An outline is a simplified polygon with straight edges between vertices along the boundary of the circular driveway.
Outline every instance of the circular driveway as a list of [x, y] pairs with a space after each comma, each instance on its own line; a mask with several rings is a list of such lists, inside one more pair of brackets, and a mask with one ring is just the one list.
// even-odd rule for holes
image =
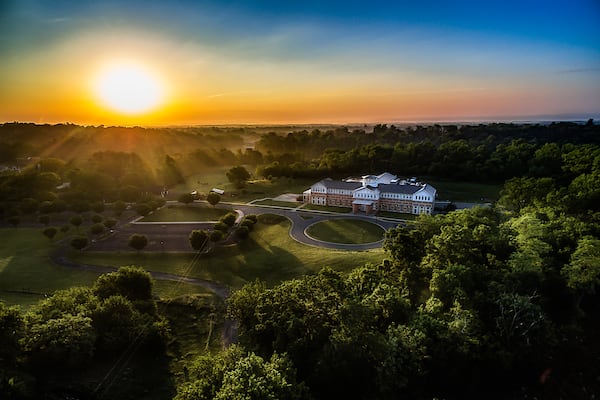
[[368, 222], [373, 223], [381, 227], [385, 230], [396, 227], [400, 222], [383, 220], [376, 217], [370, 216], [354, 215], [349, 213], [343, 214], [304, 210], [298, 209], [287, 209], [283, 208], [258, 206], [243, 204], [232, 204], [233, 207], [241, 211], [245, 214], [275, 214], [284, 216], [290, 220], [292, 224], [289, 233], [293, 239], [303, 244], [332, 249], [347, 250], [366, 250], [379, 248], [383, 245], [383, 240], [371, 243], [361, 244], [342, 244], [323, 241], [312, 238], [306, 235], [306, 229], [311, 225], [322, 221], [334, 219], [347, 219], [352, 218], [364, 220]]
[[[286, 217], [291, 223], [289, 234], [291, 238], [302, 244], [330, 249], [359, 251], [380, 248], [383, 243], [383, 239], [373, 243], [359, 244], [344, 244], [328, 242], [308, 237], [305, 230], [311, 225], [322, 221], [336, 219], [360, 219], [378, 225], [385, 230], [396, 227], [400, 222], [381, 219], [373, 216], [355, 215], [348, 213], [343, 214], [310, 210], [294, 209], [272, 206], [264, 206], [241, 203], [219, 203], [215, 207], [238, 210], [245, 215], [252, 214], [274, 214]], [[114, 233], [107, 237], [94, 241], [90, 245], [90, 249], [94, 251], [117, 251], [122, 250], [126, 247], [129, 236], [134, 233], [143, 234], [148, 237], [148, 244], [145, 248], [146, 251], [157, 252], [163, 251], [182, 252], [188, 252], [193, 251], [190, 246], [188, 236], [193, 229], [212, 229], [214, 222], [132, 222], [120, 224], [114, 228]]]

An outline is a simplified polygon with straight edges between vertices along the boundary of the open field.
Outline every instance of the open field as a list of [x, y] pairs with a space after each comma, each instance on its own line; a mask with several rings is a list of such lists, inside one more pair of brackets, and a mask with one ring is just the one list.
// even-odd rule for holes
[[221, 217], [229, 212], [228, 210], [201, 205], [193, 204], [195, 205], [169, 205], [158, 210], [149, 215], [145, 216], [140, 222], [176, 222], [199, 221], [216, 221]]
[[423, 180], [437, 189], [438, 200], [446, 200], [462, 202], [483, 202], [496, 201], [499, 197], [499, 193], [502, 188], [502, 184], [487, 184], [467, 182], [453, 182], [428, 179]]
[[377, 225], [363, 220], [351, 219], [337, 219], [319, 222], [308, 227], [307, 234], [313, 238], [324, 241], [336, 243], [349, 244], [359, 244], [375, 242], [383, 239], [384, 230]]
[[307, 246], [296, 242], [288, 236], [290, 222], [286, 220], [272, 225], [257, 224], [249, 238], [238, 245], [216, 248], [209, 254], [198, 259], [192, 253], [100, 252], [72, 252], [71, 257], [74, 261], [91, 264], [120, 266], [125, 265], [137, 265], [152, 271], [166, 272], [214, 281], [236, 288], [256, 279], [265, 280], [269, 286], [285, 280], [298, 277], [308, 273], [313, 273], [327, 266], [343, 271], [347, 271], [370, 262], [379, 263], [384, 259], [384, 252], [380, 249], [368, 251], [337, 251]]
[[[19, 304], [25, 308], [44, 298], [44, 296], [53, 292], [75, 286], [90, 286], [95, 280], [99, 274], [95, 272], [76, 270], [54, 264], [49, 258], [56, 245], [48, 239], [41, 233], [41, 229], [29, 228], [2, 228], [0, 232], [0, 241], [4, 244], [0, 249], [0, 300], [10, 304]], [[206, 293], [205, 289], [197, 286], [175, 282], [155, 281], [155, 294], [162, 298], [170, 298], [192, 293]]]
[[[227, 180], [226, 173], [230, 167], [221, 167], [208, 170], [200, 174], [196, 174], [188, 177], [185, 183], [177, 185], [169, 190], [174, 193], [190, 192], [195, 191], [206, 194], [213, 188], [217, 188], [225, 190], [222, 201], [235, 201], [246, 202], [252, 200], [275, 197], [283, 193], [301, 193], [312, 185], [315, 180], [309, 179], [277, 178], [271, 181], [263, 179], [253, 180], [248, 181], [244, 188], [238, 189], [231, 183]], [[252, 175], [254, 169], [248, 165], [246, 168]]]
[[46, 294], [50, 294], [57, 290], [64, 289], [74, 286], [90, 286], [97, 277], [97, 273], [85, 271], [77, 271], [54, 264], [48, 259], [55, 245], [41, 233], [41, 229], [29, 228], [6, 228], [0, 230], [0, 240], [3, 244], [0, 250], [0, 299], [11, 304], [21, 304], [25, 305], [33, 303], [42, 298]]
[[280, 201], [276, 200], [266, 199], [267, 200], [262, 200], [254, 202], [251, 204], [259, 205], [276, 206], [280, 207], [295, 208], [301, 205], [303, 203], [297, 202]]

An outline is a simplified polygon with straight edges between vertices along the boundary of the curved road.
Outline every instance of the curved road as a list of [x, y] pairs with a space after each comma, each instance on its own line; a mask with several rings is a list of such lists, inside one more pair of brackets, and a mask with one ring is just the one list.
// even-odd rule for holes
[[262, 206], [249, 204], [235, 203], [224, 203], [223, 207], [227, 206], [239, 210], [245, 214], [265, 214], [269, 213], [284, 216], [291, 221], [291, 226], [289, 234], [293, 239], [303, 244], [332, 249], [345, 250], [367, 250], [381, 247], [383, 240], [371, 243], [361, 244], [342, 244], [323, 241], [312, 238], [306, 234], [306, 229], [311, 225], [323, 221], [333, 219], [359, 219], [373, 223], [381, 227], [385, 230], [396, 227], [400, 222], [384, 220], [373, 216], [367, 216], [348, 214], [344, 214], [284, 208], [273, 206]]

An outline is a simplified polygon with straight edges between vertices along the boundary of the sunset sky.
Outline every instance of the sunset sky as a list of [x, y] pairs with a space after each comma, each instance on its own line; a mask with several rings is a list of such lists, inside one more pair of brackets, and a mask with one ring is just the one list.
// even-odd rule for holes
[[0, 122], [23, 121], [42, 123], [72, 122], [81, 124], [158, 125], [197, 124], [340, 123], [383, 122], [548, 119], [600, 117], [600, 0], [384, 1], [312, 1], [233, 1], [225, 0], [203, 1], [128, 1], [0, 0]]

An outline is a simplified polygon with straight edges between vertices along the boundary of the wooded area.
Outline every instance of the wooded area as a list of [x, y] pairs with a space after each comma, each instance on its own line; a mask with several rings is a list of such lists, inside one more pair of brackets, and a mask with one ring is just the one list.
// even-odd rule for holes
[[[217, 160], [232, 166], [257, 166], [256, 174], [265, 176], [314, 177], [389, 170], [402, 175], [425, 175], [452, 180], [505, 182], [499, 200], [492, 206], [417, 218], [413, 225], [388, 230], [385, 241], [386, 260], [378, 265], [366, 265], [344, 274], [324, 266], [320, 272], [272, 286], [257, 281], [232, 293], [225, 306], [213, 308], [219, 322], [229, 318], [239, 325], [238, 344], [219, 352], [216, 346], [188, 363], [177, 375], [169, 367], [169, 354], [179, 334], [152, 296], [152, 280], [145, 271], [131, 267], [100, 277], [91, 288], [75, 288], [59, 292], [25, 311], [0, 303], [0, 395], [17, 399], [75, 397], [101, 399], [104, 393], [85, 382], [71, 382], [70, 375], [93, 370], [95, 363], [120, 358], [130, 350], [151, 352], [168, 386], [161, 398], [192, 399], [346, 399], [589, 398], [600, 391], [599, 299], [600, 260], [600, 128], [591, 121], [587, 124], [443, 126], [399, 128], [377, 125], [372, 132], [337, 128], [325, 131], [253, 132], [255, 147], [244, 148], [244, 132], [251, 128], [224, 129], [206, 142], [207, 134], [189, 129], [182, 134], [186, 141], [198, 143], [196, 150], [187, 153], [155, 148], [156, 154], [97, 149], [85, 159], [61, 158], [60, 146], [19, 170], [6, 170], [0, 179], [1, 223], [12, 226], [11, 218], [101, 208], [109, 200], [121, 211], [127, 204], [160, 207], [160, 191]], [[114, 128], [49, 127], [7, 123], [0, 128], [2, 162], [8, 166], [35, 151], [35, 143], [55, 136], [77, 138], [79, 133]], [[177, 131], [132, 128], [136, 135], [179, 138]], [[244, 185], [242, 175], [231, 174], [237, 185]], [[55, 189], [67, 181], [69, 188]], [[193, 242], [205, 242], [205, 234]]]

